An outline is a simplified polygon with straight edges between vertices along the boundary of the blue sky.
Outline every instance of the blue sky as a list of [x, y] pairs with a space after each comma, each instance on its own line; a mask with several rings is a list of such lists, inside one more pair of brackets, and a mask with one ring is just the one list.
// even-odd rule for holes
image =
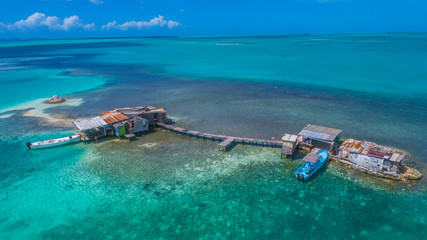
[[407, 32], [420, 31], [427, 32], [427, 0], [261, 0], [219, 0], [213, 1], [197, 0], [45, 0], [0, 0], [0, 38], [70, 38], [103, 37], [158, 36], [176, 35], [187, 36], [245, 34], [283, 34], [306, 33], [349, 33], [372, 32]]

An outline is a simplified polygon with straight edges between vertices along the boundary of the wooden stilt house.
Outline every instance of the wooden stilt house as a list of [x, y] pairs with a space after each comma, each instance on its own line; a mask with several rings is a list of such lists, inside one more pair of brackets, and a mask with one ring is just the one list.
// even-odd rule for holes
[[316, 148], [325, 149], [329, 151], [334, 151], [338, 146], [340, 139], [340, 135], [342, 131], [341, 129], [337, 129], [320, 126], [308, 124], [298, 135], [300, 136], [300, 144], [307, 147], [311, 149]]

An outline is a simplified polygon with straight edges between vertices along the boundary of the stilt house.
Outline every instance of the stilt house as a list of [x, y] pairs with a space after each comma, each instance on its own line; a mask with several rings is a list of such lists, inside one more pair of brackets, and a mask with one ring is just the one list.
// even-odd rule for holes
[[329, 151], [332, 151], [337, 148], [342, 130], [309, 124], [298, 134], [300, 139], [300, 144], [306, 146], [310, 148], [318, 148], [325, 149]]

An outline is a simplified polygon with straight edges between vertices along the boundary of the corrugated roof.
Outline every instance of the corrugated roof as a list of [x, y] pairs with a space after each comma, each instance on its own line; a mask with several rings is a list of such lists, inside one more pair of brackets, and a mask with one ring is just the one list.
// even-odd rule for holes
[[312, 131], [319, 132], [332, 135], [337, 135], [341, 133], [342, 131], [341, 129], [337, 129], [325, 127], [323, 126], [313, 125], [309, 124], [303, 129], [306, 130]]
[[396, 153], [393, 153], [392, 158], [391, 156], [390, 161], [397, 162], [401, 162], [401, 161], [404, 156], [404, 155]]
[[289, 134], [285, 134], [282, 138], [283, 141], [290, 142], [296, 142], [297, 138], [297, 135]]
[[135, 115], [151, 113], [166, 113], [166, 112], [163, 107], [161, 108], [150, 106], [143, 106], [145, 107], [140, 106], [138, 107], [133, 107], [121, 108], [115, 109], [115, 110], [127, 115]]
[[[393, 152], [393, 150], [389, 148], [382, 146], [376, 144], [371, 142], [361, 141], [352, 139], [348, 139], [341, 144], [340, 149], [348, 152], [361, 154], [379, 158], [383, 158], [394, 162], [401, 162], [401, 161], [405, 156], [405, 154], [404, 154]], [[339, 151], [342, 152], [344, 151]]]
[[317, 160], [321, 158], [321, 156], [317, 154], [313, 153], [310, 153], [306, 155], [303, 159], [303, 161], [313, 162], [313, 163], [317, 162]]
[[369, 150], [367, 155], [374, 157], [381, 158], [390, 159], [390, 158], [392, 155], [392, 153], [378, 152], [380, 151], [373, 150]]
[[163, 107], [159, 108], [150, 110], [152, 112], [156, 112], [161, 113], [166, 112]]
[[117, 111], [111, 111], [103, 113], [101, 117], [106, 123], [111, 124], [119, 122], [125, 120], [129, 119], [128, 118], [127, 116]]
[[319, 126], [310, 124], [305, 127], [299, 134], [299, 135], [304, 137], [322, 140], [328, 141], [332, 142], [342, 131], [343, 130]]
[[363, 154], [367, 155], [369, 151], [369, 150], [375, 147], [375, 144], [374, 144], [370, 142], [360, 141], [352, 139], [348, 139], [341, 144], [340, 149], [349, 151], [350, 152]]
[[325, 127], [314, 125], [308, 124], [299, 134], [299, 135], [307, 138], [312, 138], [332, 142], [342, 131], [343, 130], [339, 129]]
[[108, 123], [103, 120], [103, 119], [99, 117], [97, 117], [93, 118], [79, 121], [72, 122], [78, 129], [82, 131], [96, 128], [105, 126]]

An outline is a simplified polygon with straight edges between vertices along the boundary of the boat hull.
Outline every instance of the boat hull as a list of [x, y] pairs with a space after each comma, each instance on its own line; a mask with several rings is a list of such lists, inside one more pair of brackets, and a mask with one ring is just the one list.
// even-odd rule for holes
[[55, 139], [52, 139], [44, 141], [36, 142], [28, 144], [26, 145], [31, 149], [38, 149], [55, 147], [64, 145], [72, 143], [79, 142], [80, 140], [80, 135], [73, 135], [73, 136]]
[[321, 150], [316, 153], [316, 154], [321, 155], [321, 158], [316, 162], [315, 163], [311, 162], [306, 162], [299, 168], [295, 171], [295, 175], [297, 179], [302, 180], [307, 180], [319, 170], [324, 164], [328, 158], [328, 152], [325, 150]]

